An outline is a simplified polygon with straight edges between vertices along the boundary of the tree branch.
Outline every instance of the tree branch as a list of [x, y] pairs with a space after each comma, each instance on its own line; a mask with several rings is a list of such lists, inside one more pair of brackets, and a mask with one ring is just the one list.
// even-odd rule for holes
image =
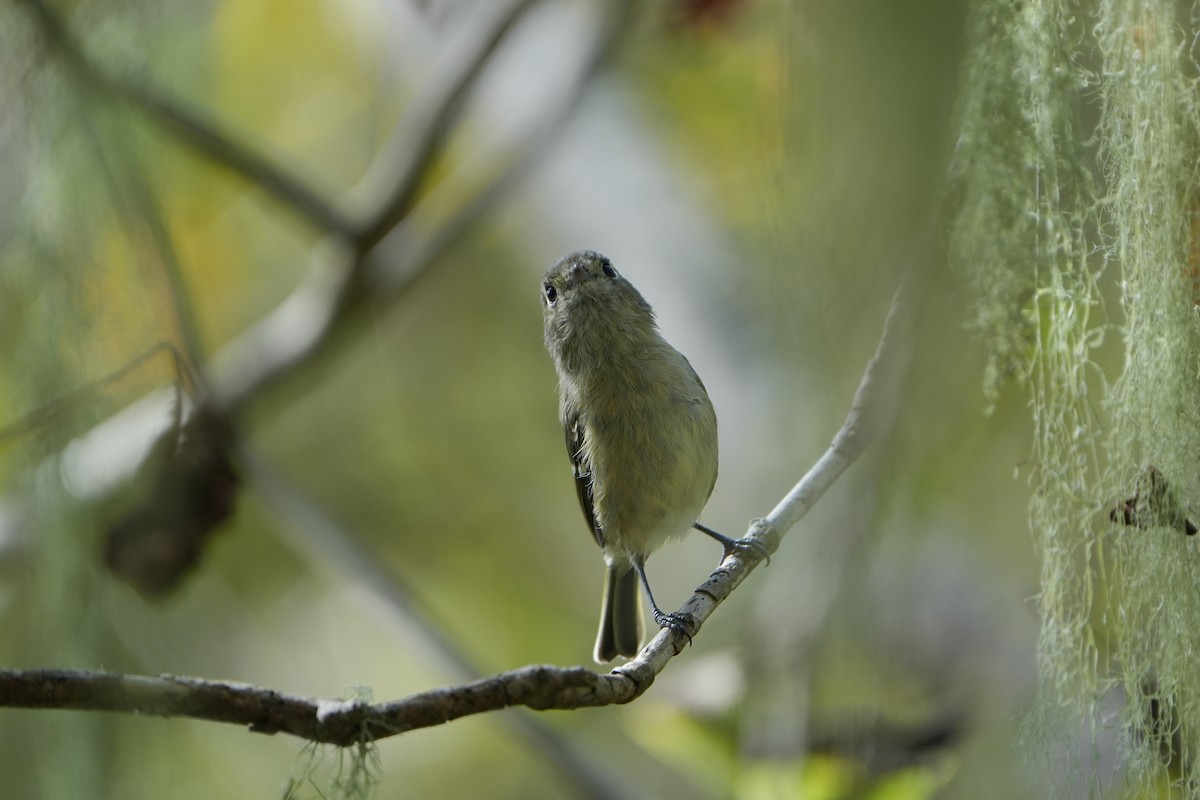
[[539, 709], [605, 705], [634, 698], [633, 680], [594, 673], [584, 668], [565, 669], [547, 666], [529, 666], [462, 685], [423, 692], [398, 701], [372, 704], [356, 701], [313, 698], [289, 695], [245, 684], [168, 675], [156, 677], [122, 675], [88, 670], [0, 670], [0, 704], [6, 707], [114, 711], [164, 717], [180, 717], [243, 725], [255, 733], [286, 733], [315, 742], [346, 746], [362, 741], [382, 739], [419, 728], [430, 727], [468, 715], [518, 705]]
[[911, 312], [906, 296], [906, 283], [911, 279], [905, 278], [895, 292], [889, 310], [880, 342], [862, 377], [846, 419], [827, 450], [818, 461], [761, 523], [761, 533], [765, 544], [783, 534], [802, 518], [849, 465], [857, 459], [878, 433], [883, 419], [883, 401], [895, 387], [907, 363], [900, 350], [901, 342], [907, 339]]
[[483, 67], [513, 25], [533, 4], [533, 0], [506, 0], [489, 5], [487, 12], [464, 36], [466, 44], [448, 46], [442, 51], [448, 55], [433, 65], [430, 79], [423, 82], [359, 187], [350, 194], [364, 197], [366, 206], [373, 209], [355, 240], [360, 252], [368, 252], [411, 211], [420, 188], [463, 104], [463, 100], [483, 72]]
[[[244, 725], [259, 733], [287, 733], [313, 741], [343, 746], [441, 724], [466, 716], [522, 705], [535, 710], [570, 709], [628, 703], [643, 694], [688, 641], [683, 634], [664, 628], [634, 659], [604, 675], [581, 667], [527, 666], [479, 680], [420, 693], [399, 700], [377, 704], [293, 696], [247, 685], [173, 676], [150, 677], [63, 670], [0, 670], [0, 706], [117, 711], [168, 717], [179, 716]], [[902, 287], [896, 291], [878, 348], [865, 371], [846, 419], [827, 451], [766, 518], [753, 521], [747, 536], [774, 553], [782, 538], [875, 438], [882, 403], [902, 364], [899, 352], [901, 322], [907, 317]], [[715, 610], [764, 558], [749, 548], [729, 554], [679, 610], [694, 619], [693, 638]]]
[[[528, 165], [528, 157], [559, 131], [632, 17], [632, 0], [605, 4], [600, 23], [589, 40], [578, 42], [579, 75], [558, 103], [547, 110], [546, 121], [527, 146], [507, 160], [504, 167], [475, 192], [474, 199], [455, 213], [433, 220], [430, 231], [407, 223], [420, 218], [426, 206], [440, 204], [439, 186], [414, 205], [410, 192], [438, 151], [426, 149], [430, 143], [444, 144], [443, 131], [452, 108], [433, 113], [434, 100], [413, 101], [422, 109], [417, 121], [396, 134], [377, 162], [400, 161], [399, 174], [388, 173], [390, 188], [364, 186], [353, 193], [360, 198], [381, 197], [361, 240], [326, 242], [313, 253], [313, 265], [298, 287], [279, 305], [225, 347], [210, 364], [219, 404], [234, 415], [258, 395], [313, 359], [353, 322], [356, 303], [368, 296], [376, 310], [396, 305], [432, 262], [471, 225]], [[522, 0], [510, 0], [501, 14], [489, 15], [485, 25], [469, 37], [473, 49], [446, 67], [452, 77], [434, 82], [428, 96], [454, 107], [477, 76], [481, 61], [494, 49], [497, 36], [512, 25], [513, 17], [529, 5]], [[421, 161], [409, 161], [400, 157], [401, 141], [408, 141], [427, 155]]]

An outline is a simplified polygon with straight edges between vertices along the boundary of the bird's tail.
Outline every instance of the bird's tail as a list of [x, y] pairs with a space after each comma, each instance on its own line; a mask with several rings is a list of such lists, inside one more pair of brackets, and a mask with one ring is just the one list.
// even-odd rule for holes
[[607, 663], [619, 656], [632, 657], [638, 653], [643, 633], [638, 580], [636, 571], [628, 564], [609, 564], [607, 568], [602, 603], [601, 620], [593, 657], [597, 663]]

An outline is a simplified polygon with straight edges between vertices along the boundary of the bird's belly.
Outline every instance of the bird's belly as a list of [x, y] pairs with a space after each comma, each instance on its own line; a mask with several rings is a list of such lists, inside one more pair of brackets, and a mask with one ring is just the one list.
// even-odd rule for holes
[[715, 476], [715, 469], [702, 464], [687, 464], [677, 463], [655, 474], [635, 470], [622, 474], [620, 467], [607, 480], [600, 521], [605, 535], [606, 550], [610, 557], [623, 558], [645, 557], [670, 539], [684, 535], [698, 517], [706, 501]]

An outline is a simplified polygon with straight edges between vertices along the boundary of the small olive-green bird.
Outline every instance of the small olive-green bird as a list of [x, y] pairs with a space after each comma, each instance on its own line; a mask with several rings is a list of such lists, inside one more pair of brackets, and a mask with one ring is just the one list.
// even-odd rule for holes
[[584, 249], [563, 257], [546, 271], [541, 284], [545, 343], [559, 373], [560, 415], [583, 516], [605, 555], [606, 571], [600, 626], [593, 653], [599, 664], [638, 653], [643, 632], [637, 581], [643, 585], [657, 624], [690, 634], [687, 618], [662, 612], [654, 601], [645, 572], [645, 559], [669, 539], [682, 535], [694, 526], [725, 544], [727, 550], [740, 544], [695, 522], [715, 486], [718, 462], [717, 419], [705, 388], [688, 360], [661, 337], [651, 307], [629, 281], [619, 274], [608, 257]]

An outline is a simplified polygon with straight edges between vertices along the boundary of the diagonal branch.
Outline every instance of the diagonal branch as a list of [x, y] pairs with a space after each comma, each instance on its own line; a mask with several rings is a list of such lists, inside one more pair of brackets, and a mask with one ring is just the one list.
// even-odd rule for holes
[[443, 56], [438, 59], [360, 185], [345, 200], [366, 210], [359, 214], [343, 210], [344, 203], [327, 200], [297, 176], [221, 128], [218, 124], [141, 78], [110, 72], [92, 59], [61, 18], [42, 0], [21, 0], [30, 9], [45, 38], [88, 84], [126, 101], [200, 153], [268, 193], [285, 206], [324, 231], [348, 239], [359, 255], [370, 251], [412, 209], [423, 182], [442, 147], [467, 94], [477, 82], [497, 47], [535, 0], [506, 0], [488, 7], [462, 38], [466, 41], [443, 48]]
[[468, 41], [462, 45], [445, 47], [448, 56], [433, 65], [430, 79], [423, 82], [362, 183], [352, 194], [362, 196], [372, 211], [355, 239], [360, 252], [369, 251], [411, 211], [426, 176], [440, 151], [469, 91], [476, 83], [490, 57], [512, 27], [533, 4], [533, 0], [493, 0], [482, 17], [465, 35]]
[[886, 420], [885, 398], [893, 397], [907, 363], [907, 353], [899, 349], [909, 338], [908, 326], [912, 315], [911, 305], [907, 298], [909, 278], [904, 278], [895, 292], [888, 313], [880, 342], [862, 377], [846, 419], [826, 451], [819, 460], [762, 522], [764, 543], [788, 530], [811, 509], [815, 503], [850, 464], [856, 460], [875, 437]]
[[[259, 733], [287, 733], [313, 741], [341, 745], [384, 738], [471, 715], [522, 705], [536, 710], [567, 709], [628, 703], [643, 694], [687, 641], [685, 635], [665, 628], [631, 661], [603, 675], [581, 667], [529, 666], [466, 683], [435, 689], [390, 702], [376, 704], [293, 696], [247, 685], [172, 676], [153, 677], [116, 675], [102, 672], [50, 670], [0, 670], [0, 706], [116, 711], [168, 717], [179, 716], [244, 725]], [[753, 521], [748, 536], [773, 553], [785, 535], [875, 438], [886, 398], [892, 396], [902, 367], [902, 327], [908, 315], [902, 286], [895, 294], [878, 348], [865, 371], [846, 419], [827, 451], [766, 518]], [[696, 621], [693, 635], [764, 557], [750, 548], [730, 553], [680, 609]]]

